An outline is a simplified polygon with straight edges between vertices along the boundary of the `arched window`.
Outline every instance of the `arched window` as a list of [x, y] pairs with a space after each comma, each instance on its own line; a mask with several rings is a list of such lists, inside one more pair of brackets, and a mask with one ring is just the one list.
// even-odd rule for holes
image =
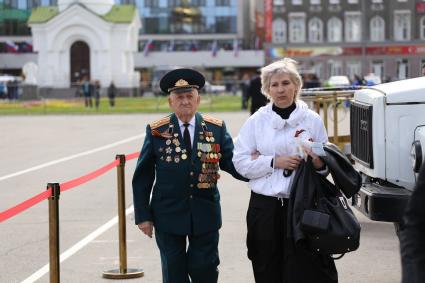
[[323, 25], [322, 21], [318, 18], [312, 18], [309, 22], [309, 41], [312, 42], [322, 42], [323, 40]]
[[335, 17], [332, 17], [332, 18], [328, 20], [327, 27], [328, 42], [341, 42], [342, 40], [342, 23], [340, 19]]
[[420, 21], [420, 37], [421, 39], [425, 39], [425, 16], [423, 16]]
[[385, 39], [385, 22], [383, 18], [379, 16], [374, 16], [370, 21], [370, 40], [373, 41], [384, 41]]
[[278, 18], [273, 21], [272, 30], [273, 30], [272, 37], [272, 42], [277, 44], [286, 42], [286, 23], [283, 19], [279, 18]]

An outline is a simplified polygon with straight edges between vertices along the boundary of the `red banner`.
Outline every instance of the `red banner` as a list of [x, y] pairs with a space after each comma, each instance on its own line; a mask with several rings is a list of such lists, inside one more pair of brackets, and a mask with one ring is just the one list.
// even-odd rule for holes
[[272, 0], [264, 0], [265, 6], [264, 28], [265, 30], [265, 42], [271, 42], [272, 40], [272, 31], [273, 11], [273, 7]]
[[419, 13], [425, 13], [425, 3], [416, 3], [416, 12]]

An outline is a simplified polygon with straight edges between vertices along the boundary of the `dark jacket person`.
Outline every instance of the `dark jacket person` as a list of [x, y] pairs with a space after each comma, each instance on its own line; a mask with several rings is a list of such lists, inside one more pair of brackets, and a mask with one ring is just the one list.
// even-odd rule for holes
[[425, 282], [425, 167], [423, 164], [419, 174], [417, 183], [408, 203], [404, 219], [404, 226], [399, 235], [400, 237], [400, 242], [402, 266], [402, 283], [420, 283]]
[[155, 236], [161, 257], [163, 282], [192, 283], [217, 283], [219, 259], [218, 252], [219, 230], [222, 224], [221, 219], [220, 197], [217, 185], [219, 167], [237, 178], [244, 179], [236, 171], [232, 162], [233, 141], [226, 129], [225, 123], [220, 119], [198, 113], [197, 111], [200, 101], [198, 90], [204, 86], [205, 81], [203, 75], [193, 69], [177, 69], [166, 74], [160, 81], [161, 90], [169, 94], [169, 104], [174, 113], [148, 125], [146, 129], [146, 137], [138, 160], [133, 179], [133, 191], [135, 214], [135, 222], [143, 232], [151, 238], [155, 226]]

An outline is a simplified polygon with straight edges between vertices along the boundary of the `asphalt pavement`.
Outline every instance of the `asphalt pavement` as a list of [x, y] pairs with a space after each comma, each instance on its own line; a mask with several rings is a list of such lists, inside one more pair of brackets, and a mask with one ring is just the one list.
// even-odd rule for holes
[[[142, 145], [146, 124], [164, 115], [162, 114], [143, 114], [137, 115], [122, 115], [16, 116], [0, 117], [0, 154], [1, 158], [0, 175], [0, 212], [43, 191], [48, 182], [64, 182], [86, 174], [114, 160], [116, 154], [127, 154], [139, 151]], [[61, 282], [108, 282], [112, 280], [102, 278], [102, 271], [118, 268], [118, 228], [113, 220], [117, 213], [116, 171], [112, 170], [90, 182], [62, 193], [60, 197], [60, 251], [68, 257], [61, 263]], [[39, 277], [35, 282], [49, 282], [49, 277], [43, 268], [48, 262], [48, 220], [47, 201], [43, 201], [37, 205], [0, 224], [0, 282], [28, 282]], [[360, 248], [337, 261], [340, 283], [362, 282], [387, 283], [400, 282], [400, 268], [399, 245], [391, 223], [373, 222], [358, 214], [362, 227]], [[219, 182], [222, 202], [223, 226], [220, 232], [219, 248], [221, 261], [219, 282], [254, 282], [250, 263], [246, 256], [245, 237], [245, 217], [250, 191], [244, 183], [234, 179], [224, 172]], [[130, 212], [126, 219], [128, 268], [142, 268], [146, 275], [138, 279], [120, 280], [132, 282], [161, 282], [161, 271], [159, 254], [154, 240], [143, 236], [134, 224], [133, 216]], [[231, 134], [235, 136], [249, 114], [243, 112], [211, 114], [224, 119]], [[135, 164], [133, 160], [126, 163], [126, 207], [132, 206], [131, 179]], [[340, 115], [341, 133], [348, 133], [348, 115]]]

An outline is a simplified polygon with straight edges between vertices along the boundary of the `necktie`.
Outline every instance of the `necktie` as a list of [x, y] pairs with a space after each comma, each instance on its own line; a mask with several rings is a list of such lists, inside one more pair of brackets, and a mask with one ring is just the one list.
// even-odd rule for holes
[[189, 124], [187, 123], [185, 123], [184, 126], [185, 127], [183, 135], [184, 141], [186, 148], [187, 151], [189, 156], [190, 156], [191, 152], [191, 141], [190, 134], [188, 128]]

